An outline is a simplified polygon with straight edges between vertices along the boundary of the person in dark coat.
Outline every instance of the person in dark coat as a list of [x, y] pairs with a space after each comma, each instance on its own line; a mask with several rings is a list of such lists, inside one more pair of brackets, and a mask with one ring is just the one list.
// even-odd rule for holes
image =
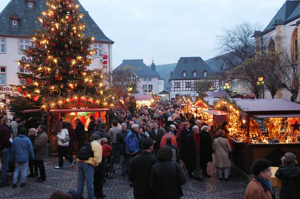
[[[189, 177], [194, 178], [194, 176], [196, 180], [200, 180], [200, 144], [199, 127], [195, 125], [192, 129], [192, 133], [188, 134], [186, 137], [185, 143], [186, 151], [186, 169], [187, 167]], [[194, 172], [194, 175], [191, 173]]]
[[75, 131], [79, 144], [79, 149], [83, 147], [84, 145], [85, 137], [85, 133], [84, 124], [82, 123], [80, 119], [76, 119], [76, 126]]
[[109, 135], [106, 131], [106, 125], [105, 123], [101, 123], [100, 125], [100, 129], [94, 132], [94, 134], [98, 134], [97, 135], [101, 137], [99, 138], [106, 138], [108, 141], [108, 143], [111, 143], [111, 140]]
[[94, 129], [96, 125], [95, 121], [94, 116], [91, 115], [90, 117], [90, 121], [88, 125], [88, 130], [90, 137], [94, 131]]
[[126, 153], [126, 147], [125, 138], [126, 138], [129, 131], [127, 128], [127, 124], [125, 122], [121, 124], [121, 133], [120, 131], [117, 135], [117, 139], [118, 149], [120, 152], [120, 157], [121, 171], [121, 175], [124, 176], [125, 176], [126, 172], [128, 171], [128, 167], [129, 161], [128, 157]]
[[171, 148], [167, 147], [163, 147], [158, 151], [157, 156], [158, 162], [153, 165], [151, 173], [150, 183], [151, 193], [153, 194], [151, 198], [160, 199], [178, 199], [184, 195], [180, 186], [186, 183], [186, 179], [180, 165], [172, 160], [172, 152]]
[[159, 123], [158, 121], [154, 121], [153, 124], [152, 130], [150, 132], [150, 138], [152, 138], [155, 142], [154, 146], [154, 150], [153, 152], [156, 157], [156, 155], [160, 147], [160, 143], [161, 139], [163, 136], [163, 130], [159, 128]]
[[280, 196], [281, 199], [299, 199], [300, 197], [300, 167], [295, 165], [299, 164], [298, 163], [296, 157], [293, 153], [289, 152], [282, 157], [282, 165], [277, 171], [275, 175], [277, 178], [281, 179], [281, 183]]
[[70, 139], [69, 144], [69, 153], [70, 157], [73, 157], [73, 153], [75, 150], [75, 144], [78, 142], [77, 137], [75, 131], [72, 127], [71, 123], [69, 122], [67, 122], [67, 127]]
[[152, 166], [157, 162], [156, 158], [152, 156], [153, 146], [154, 144], [152, 139], [145, 139], [143, 143], [143, 151], [137, 156], [133, 158], [129, 166], [129, 179], [133, 184], [134, 198], [137, 199], [152, 199], [151, 195], [150, 184], [150, 178]]
[[210, 130], [210, 126], [205, 125], [203, 126], [202, 126], [200, 134], [200, 164], [202, 172], [203, 177], [205, 177], [210, 178], [210, 177], [207, 172], [207, 163], [212, 161], [213, 148], [212, 147], [211, 138], [209, 134]]
[[183, 129], [180, 134], [180, 143], [179, 147], [180, 151], [180, 158], [186, 165], [186, 147], [185, 140], [186, 142], [186, 137], [190, 132], [190, 126], [189, 122], [185, 122], [183, 125]]

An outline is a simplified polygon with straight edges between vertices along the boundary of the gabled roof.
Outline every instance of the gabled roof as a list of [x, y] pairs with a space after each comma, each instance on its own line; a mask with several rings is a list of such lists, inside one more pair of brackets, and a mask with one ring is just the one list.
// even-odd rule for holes
[[289, 1], [289, 0], [284, 3], [284, 4], [280, 9], [275, 16], [268, 25], [263, 32], [263, 34], [265, 34], [275, 29], [276, 24], [284, 25], [300, 17], [300, 1]]
[[126, 69], [130, 70], [136, 74], [139, 78], [147, 78], [145, 77], [154, 78], [158, 78], [160, 77], [158, 73], [154, 71], [149, 67], [145, 64], [144, 65], [143, 59], [134, 59], [132, 60], [123, 60], [122, 64], [118, 66], [115, 70], [126, 70]]
[[[33, 30], [40, 30], [41, 28], [40, 24], [38, 21], [38, 17], [40, 17], [42, 12], [47, 10], [46, 0], [36, 0], [34, 8], [27, 8], [25, 0], [11, 0], [3, 10], [0, 14], [0, 35], [11, 36], [19, 36], [28, 37], [35, 34]], [[87, 37], [95, 36], [95, 41], [101, 42], [112, 43], [114, 42], [108, 38], [102, 31], [88, 13], [82, 6], [78, 0], [74, 0], [76, 4], [80, 4], [79, 11], [81, 13], [84, 15], [82, 22], [86, 24], [86, 29], [84, 33]], [[11, 26], [10, 17], [14, 15], [15, 13], [20, 19], [20, 26]]]
[[[215, 74], [214, 73], [209, 66], [205, 63], [201, 57], [181, 57], [178, 62], [175, 69], [172, 73], [170, 79], [170, 80], [179, 79], [195, 79], [206, 78], [203, 76], [203, 72], [206, 71], [208, 75], [207, 77], [211, 77]], [[195, 71], [197, 72], [197, 76], [195, 77], [193, 77], [193, 72]], [[186, 77], [183, 77], [183, 72], [186, 71], [187, 73]]]

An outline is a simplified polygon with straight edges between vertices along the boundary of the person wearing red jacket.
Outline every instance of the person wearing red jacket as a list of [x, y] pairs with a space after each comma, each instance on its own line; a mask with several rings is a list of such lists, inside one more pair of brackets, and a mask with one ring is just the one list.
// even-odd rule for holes
[[177, 148], [177, 143], [175, 135], [174, 135], [169, 131], [169, 127], [167, 126], [165, 126], [163, 132], [164, 132], [164, 136], [161, 138], [160, 147], [160, 148], [162, 147], [167, 143], [166, 139], [167, 137], [171, 137], [172, 139], [172, 145], [176, 146]]
[[104, 158], [108, 158], [110, 155], [112, 150], [112, 146], [108, 144], [108, 142], [107, 138], [102, 138], [101, 141], [102, 148], [103, 152], [103, 156]]

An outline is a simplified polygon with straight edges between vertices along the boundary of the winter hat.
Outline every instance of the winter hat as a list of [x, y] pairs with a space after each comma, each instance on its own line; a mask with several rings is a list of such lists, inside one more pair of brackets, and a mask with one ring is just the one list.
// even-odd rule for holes
[[101, 142], [105, 143], [109, 143], [108, 142], [107, 138], [101, 138]]
[[173, 129], [177, 130], [176, 126], [173, 124], [172, 125], [171, 123], [170, 128], [175, 128]]
[[269, 160], [263, 159], [262, 159], [255, 161], [252, 165], [251, 169], [252, 173], [256, 176], [258, 176], [260, 173], [261, 172], [265, 170], [271, 166], [271, 162]]

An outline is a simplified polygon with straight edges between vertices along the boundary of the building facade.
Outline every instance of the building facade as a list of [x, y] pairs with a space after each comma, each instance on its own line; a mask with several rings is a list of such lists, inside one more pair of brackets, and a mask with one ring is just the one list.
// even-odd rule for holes
[[[299, 63], [300, 35], [300, 1], [294, 0], [287, 0], [279, 10], [267, 26], [263, 31], [256, 31], [254, 34], [256, 42], [256, 48], [258, 51], [261, 47], [262, 42], [267, 48], [269, 50], [288, 53], [295, 60]], [[283, 88], [282, 90], [278, 91], [275, 97], [284, 99], [289, 100], [291, 99], [291, 93]], [[270, 92], [266, 90], [265, 94], [265, 98], [271, 98]], [[299, 102], [299, 95], [297, 100]]]
[[[131, 60], [123, 60], [123, 62], [114, 70], [130, 70], [132, 80], [137, 81], [137, 92], [140, 94], [158, 94], [160, 89], [162, 89], [163, 81], [162, 83], [159, 75], [156, 71], [156, 66], [153, 61], [150, 67], [146, 65], [143, 61], [143, 59], [133, 59]], [[162, 84], [162, 86], [161, 84], [159, 89], [159, 84], [161, 82]]]
[[210, 82], [213, 86], [213, 90], [219, 90], [219, 79], [215, 78], [215, 74], [207, 64], [203, 60], [201, 57], [181, 57], [178, 62], [173, 72], [171, 72], [171, 76], [169, 81], [171, 90], [170, 91], [170, 98], [174, 98], [178, 95], [188, 95], [193, 96], [197, 94], [197, 84], [201, 82]]
[[[41, 26], [38, 19], [47, 8], [45, 0], [11, 0], [0, 14], [0, 85], [3, 89], [0, 89], [0, 97], [3, 103], [7, 103], [4, 97], [4, 94], [12, 91], [10, 85], [16, 85], [25, 84], [24, 80], [18, 78], [17, 73], [26, 73], [29, 72], [19, 67], [17, 61], [26, 58], [22, 51], [29, 48], [31, 41], [31, 36], [34, 35], [34, 30], [41, 30]], [[91, 64], [89, 69], [97, 69], [106, 71], [112, 71], [112, 46], [114, 42], [107, 37], [94, 21], [85, 9], [81, 6], [80, 2], [76, 0], [75, 3], [80, 5], [79, 12], [83, 14], [82, 22], [86, 24], [86, 28], [85, 33], [86, 37], [95, 37], [94, 42], [91, 48], [97, 48], [97, 53], [94, 57], [94, 63]]]

